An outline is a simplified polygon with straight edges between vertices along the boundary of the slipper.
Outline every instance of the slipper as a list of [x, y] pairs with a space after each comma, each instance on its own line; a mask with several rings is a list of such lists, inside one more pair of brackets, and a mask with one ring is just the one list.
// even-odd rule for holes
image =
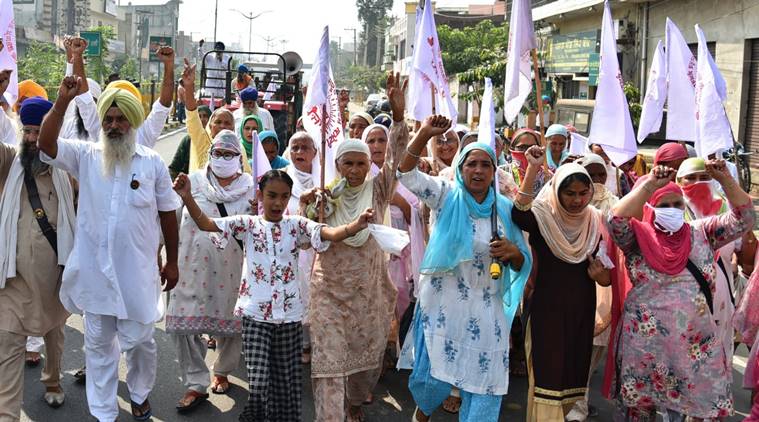
[[75, 379], [78, 384], [85, 384], [86, 382], [86, 367], [83, 367], [80, 369], [73, 375]]
[[373, 404], [374, 400], [374, 397], [372, 393], [369, 393], [368, 397], [365, 400], [362, 404], [365, 405], [369, 405]]
[[213, 337], [209, 337], [209, 339], [207, 342], [207, 348], [211, 350], [216, 350], [217, 346], [217, 342], [216, 341]]
[[26, 366], [31, 367], [36, 367], [40, 364], [41, 360], [41, 356], [40, 353], [32, 352], [26, 352], [25, 362]]
[[150, 419], [152, 416], [152, 410], [148, 398], [141, 404], [136, 403], [130, 400], [132, 414], [135, 420], [140, 421], [144, 421]]
[[309, 347], [307, 348], [303, 348], [302, 353], [302, 358], [301, 360], [304, 365], [310, 364], [311, 360], [311, 348]]
[[[209, 398], [209, 394], [205, 393], [201, 393], [194, 390], [188, 390], [185, 394], [183, 398], [177, 403], [176, 408], [178, 413], [188, 413], [188, 412], [207, 400]], [[193, 399], [187, 404], [182, 403], [189, 398]]]
[[451, 414], [456, 414], [459, 412], [461, 405], [461, 398], [452, 395], [445, 399], [442, 405], [443, 410]]
[[230, 385], [226, 376], [215, 376], [211, 387], [211, 391], [215, 394], [226, 394], [230, 388]]

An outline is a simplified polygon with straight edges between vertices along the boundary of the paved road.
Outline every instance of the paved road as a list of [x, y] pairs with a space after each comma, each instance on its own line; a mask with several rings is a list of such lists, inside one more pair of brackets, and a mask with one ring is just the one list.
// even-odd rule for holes
[[[242, 366], [229, 377], [233, 387], [228, 395], [214, 395], [190, 416], [179, 416], [174, 409], [175, 403], [184, 392], [178, 373], [178, 365], [172, 340], [165, 332], [162, 324], [158, 324], [155, 337], [158, 347], [158, 374], [155, 387], [150, 397], [154, 414], [153, 421], [235, 421], [247, 398], [247, 386], [245, 373]], [[39, 382], [40, 368], [26, 368], [22, 421], [49, 422], [57, 421], [76, 422], [94, 421], [88, 414], [84, 387], [74, 383], [73, 373], [84, 363], [82, 319], [73, 315], [68, 322], [62, 367], [64, 374], [62, 386], [68, 396], [64, 406], [56, 410], [50, 409], [42, 399], [44, 389]], [[413, 401], [406, 387], [408, 371], [390, 371], [381, 380], [375, 391], [375, 403], [366, 407], [367, 421], [409, 421], [414, 408]], [[517, 421], [525, 419], [525, 411], [527, 382], [525, 378], [511, 378], [510, 393], [504, 399], [500, 420]], [[734, 383], [736, 407], [739, 414], [729, 420], [733, 422], [741, 421], [749, 409], [749, 396], [747, 391], [739, 388], [745, 366], [746, 348], [742, 345], [734, 361]], [[612, 406], [598, 395], [602, 374], [597, 372], [593, 377], [591, 404], [599, 408], [599, 416], [592, 421], [610, 421]], [[119, 403], [121, 410], [120, 420], [130, 421], [128, 392], [125, 383], [126, 369], [122, 359], [120, 370]], [[160, 140], [155, 149], [169, 162], [177, 145], [184, 134], [180, 132]], [[306, 378], [304, 388], [303, 421], [313, 421], [313, 404], [310, 384]], [[458, 419], [439, 410], [432, 419], [439, 422], [452, 422]], [[216, 357], [215, 351], [209, 351], [207, 358], [209, 365]]]

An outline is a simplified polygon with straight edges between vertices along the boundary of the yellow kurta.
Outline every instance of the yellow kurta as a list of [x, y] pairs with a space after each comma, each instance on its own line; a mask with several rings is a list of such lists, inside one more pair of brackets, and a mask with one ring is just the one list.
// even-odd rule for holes
[[[208, 163], [209, 158], [209, 154], [213, 140], [206, 128], [203, 127], [197, 109], [193, 110], [187, 110], [187, 130], [191, 139], [190, 146], [190, 151], [189, 172], [191, 173], [205, 167]], [[251, 173], [251, 169], [245, 149], [242, 147], [243, 169], [246, 173]]]

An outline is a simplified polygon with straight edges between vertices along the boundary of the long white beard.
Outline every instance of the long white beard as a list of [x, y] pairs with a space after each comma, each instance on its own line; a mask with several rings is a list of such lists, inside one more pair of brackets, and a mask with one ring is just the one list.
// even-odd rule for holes
[[107, 177], [113, 177], [116, 167], [127, 168], [131, 163], [136, 147], [136, 135], [133, 129], [129, 129], [129, 131], [121, 137], [117, 138], [109, 138], [101, 129], [100, 136], [100, 141], [103, 145], [103, 174]]

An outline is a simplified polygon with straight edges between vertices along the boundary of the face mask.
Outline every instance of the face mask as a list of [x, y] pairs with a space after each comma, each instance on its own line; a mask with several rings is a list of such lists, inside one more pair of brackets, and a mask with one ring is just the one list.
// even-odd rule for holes
[[241, 166], [239, 159], [226, 160], [221, 157], [217, 158], [211, 157], [210, 164], [212, 170], [215, 175], [221, 178], [227, 178], [232, 176], [240, 172]]
[[660, 230], [670, 233], [674, 233], [680, 230], [684, 224], [684, 210], [677, 208], [654, 208], [655, 216], [654, 222]]
[[528, 161], [524, 151], [520, 151], [514, 150], [510, 150], [510, 154], [512, 158], [518, 165], [522, 170], [526, 170], [528, 166]]
[[715, 196], [711, 181], [700, 181], [681, 188], [691, 207], [695, 208], [701, 216], [707, 216], [716, 215], [722, 205], [722, 201]]

